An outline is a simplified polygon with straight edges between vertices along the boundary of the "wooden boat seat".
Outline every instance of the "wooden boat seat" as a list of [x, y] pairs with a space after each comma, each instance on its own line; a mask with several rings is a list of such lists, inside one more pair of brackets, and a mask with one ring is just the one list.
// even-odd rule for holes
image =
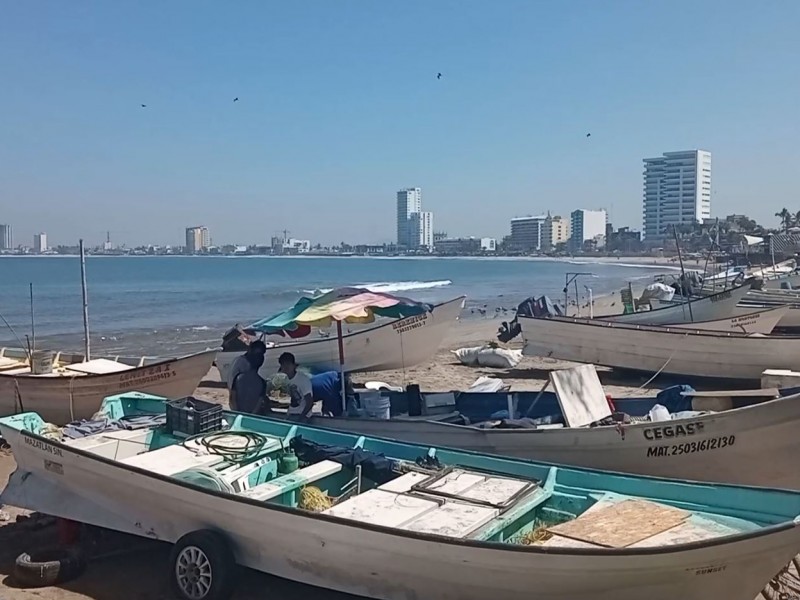
[[180, 444], [176, 444], [120, 460], [120, 463], [163, 475], [170, 476], [182, 471], [196, 467], [209, 467], [224, 460], [218, 455], [212, 454], [198, 454], [186, 448]]
[[324, 460], [293, 472], [264, 483], [242, 492], [241, 496], [260, 501], [268, 501], [281, 495], [339, 472], [343, 469], [341, 464], [330, 460]]

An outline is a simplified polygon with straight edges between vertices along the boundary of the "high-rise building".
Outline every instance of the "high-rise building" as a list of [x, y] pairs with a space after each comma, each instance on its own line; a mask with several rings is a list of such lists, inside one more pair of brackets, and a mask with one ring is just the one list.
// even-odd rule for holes
[[34, 241], [33, 243], [35, 253], [42, 253], [48, 251], [47, 238], [47, 234], [43, 232], [34, 235]]
[[570, 221], [564, 217], [558, 216], [551, 216], [549, 212], [543, 225], [542, 234], [542, 239], [541, 250], [548, 251], [555, 249], [560, 244], [565, 243], [569, 240], [570, 234]]
[[210, 247], [210, 236], [208, 228], [204, 226], [195, 226], [186, 229], [186, 242], [185, 246], [187, 254], [194, 254], [206, 250]]
[[702, 222], [711, 217], [711, 153], [703, 150], [691, 150], [685, 151], [664, 153], [661, 157], [644, 159], [644, 186], [643, 209], [644, 236], [647, 241], [660, 241], [672, 234], [672, 227], [685, 224]]
[[0, 250], [9, 250], [13, 249], [13, 242], [12, 229], [11, 225], [4, 224], [0, 224]]
[[511, 219], [511, 245], [514, 250], [524, 252], [532, 252], [542, 250], [543, 245], [546, 216], [542, 215], [538, 216], [516, 217]]
[[578, 209], [571, 213], [570, 225], [571, 233], [569, 244], [573, 252], [583, 249], [585, 241], [595, 240], [599, 241], [602, 247], [605, 238], [606, 230], [607, 215], [606, 211], [602, 209], [596, 210]]
[[397, 238], [397, 245], [411, 249], [415, 248], [419, 245], [414, 239], [411, 226], [411, 218], [413, 214], [421, 212], [421, 188], [407, 188], [397, 192], [397, 212], [396, 216]]
[[433, 228], [433, 213], [428, 211], [421, 211], [412, 213], [409, 220], [409, 238], [407, 247], [412, 248], [426, 249], [432, 252], [434, 247]]

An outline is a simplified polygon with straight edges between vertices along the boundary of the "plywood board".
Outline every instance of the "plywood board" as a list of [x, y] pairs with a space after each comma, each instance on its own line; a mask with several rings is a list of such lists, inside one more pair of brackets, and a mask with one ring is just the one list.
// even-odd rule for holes
[[700, 517], [691, 517], [682, 523], [668, 530], [631, 545], [630, 547], [651, 547], [684, 544], [712, 539], [740, 533], [740, 531], [722, 524]]
[[496, 509], [455, 502], [449, 502], [434, 510], [426, 513], [415, 519], [405, 524], [402, 528], [411, 531], [442, 535], [457, 538], [464, 538], [476, 529], [492, 521], [500, 512]]
[[599, 510], [584, 514], [573, 520], [548, 528], [551, 533], [558, 535], [609, 547], [624, 548], [663, 532], [683, 523], [692, 514], [683, 510], [648, 501], [629, 499]]
[[611, 410], [606, 399], [603, 388], [595, 369], [594, 365], [589, 364], [550, 372], [550, 381], [553, 386], [566, 423], [568, 427], [582, 427], [610, 416]]

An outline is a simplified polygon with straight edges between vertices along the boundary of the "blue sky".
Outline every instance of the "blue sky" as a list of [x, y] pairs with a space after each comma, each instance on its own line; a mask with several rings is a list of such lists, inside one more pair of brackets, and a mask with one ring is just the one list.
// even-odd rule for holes
[[286, 227], [292, 236], [327, 243], [392, 241], [395, 190], [409, 186], [422, 186], [424, 209], [435, 211], [435, 227], [456, 235], [505, 235], [511, 216], [607, 206], [615, 225], [641, 226], [642, 158], [666, 151], [701, 148], [713, 151], [713, 216], [743, 211], [768, 224], [778, 224], [773, 214], [783, 206], [800, 211], [796, 173], [800, 165], [800, 2], [676, 1], [406, 1], [202, 2], [0, 1], [0, 31], [0, 221], [14, 225], [16, 243], [30, 244], [34, 231], [46, 230], [52, 243], [71, 243], [79, 236], [100, 243], [108, 229], [118, 243], [181, 243], [185, 225], [207, 224], [215, 243], [255, 243]]

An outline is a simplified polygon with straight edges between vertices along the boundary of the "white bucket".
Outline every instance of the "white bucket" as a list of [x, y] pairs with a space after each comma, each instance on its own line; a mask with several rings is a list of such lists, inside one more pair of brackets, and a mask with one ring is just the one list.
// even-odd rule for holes
[[34, 351], [31, 355], [31, 373], [37, 375], [48, 374], [52, 373], [53, 361], [53, 353], [50, 351]]
[[387, 396], [383, 396], [378, 392], [371, 391], [360, 393], [361, 406], [364, 411], [364, 416], [371, 419], [390, 420], [390, 398]]

